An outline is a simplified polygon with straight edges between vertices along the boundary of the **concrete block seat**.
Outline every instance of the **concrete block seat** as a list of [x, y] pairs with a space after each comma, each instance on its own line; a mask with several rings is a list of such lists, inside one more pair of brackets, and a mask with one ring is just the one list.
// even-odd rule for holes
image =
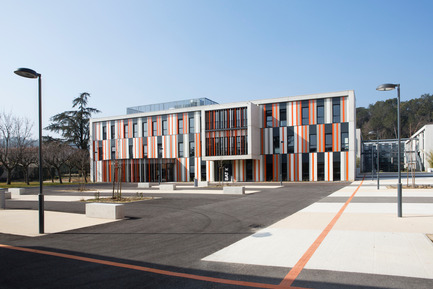
[[169, 191], [176, 190], [176, 184], [172, 184], [166, 183], [162, 184], [162, 182], [159, 186], [159, 190], [165, 190]]
[[124, 205], [122, 204], [104, 203], [87, 203], [85, 209], [86, 213], [86, 217], [98, 218], [109, 219], [123, 219], [124, 217]]
[[226, 194], [245, 194], [245, 187], [243, 186], [224, 186], [223, 189], [223, 193]]
[[198, 183], [198, 187], [208, 187], [209, 186], [209, 182], [207, 181], [199, 181]]
[[140, 182], [142, 183], [138, 183], [137, 186], [139, 188], [151, 188], [151, 184], [147, 182]]
[[11, 192], [7, 191], [9, 190], [3, 189], [0, 188], [0, 193], [1, 193], [3, 194], [5, 199], [11, 199]]
[[16, 197], [20, 195], [24, 194], [25, 190], [25, 188], [9, 188], [8, 191], [11, 195], [12, 198]]

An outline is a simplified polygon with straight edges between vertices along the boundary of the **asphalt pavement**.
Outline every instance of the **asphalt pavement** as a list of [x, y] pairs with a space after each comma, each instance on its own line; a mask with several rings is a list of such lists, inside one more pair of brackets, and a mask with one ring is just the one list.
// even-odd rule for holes
[[[389, 212], [386, 216], [388, 224], [381, 224], [384, 216], [376, 212], [356, 211], [356, 204], [365, 204], [370, 209], [379, 203], [386, 206], [394, 201], [387, 195], [388, 189], [384, 186], [381, 195], [377, 195], [365, 181], [360, 187], [357, 183], [285, 183], [282, 188], [275, 184], [255, 185], [247, 190], [251, 194], [241, 195], [225, 195], [220, 193], [220, 189], [196, 189], [185, 187], [176, 193], [160, 192], [155, 189], [142, 193], [155, 199], [125, 204], [125, 220], [99, 224], [33, 237], [14, 234], [0, 234], [0, 288], [225, 288], [286, 288], [284, 281], [293, 268], [299, 268], [296, 262], [314, 241], [315, 237], [326, 228], [357, 187], [361, 197], [353, 197], [352, 201], [317, 249], [312, 255], [309, 263], [302, 268], [291, 285], [304, 288], [432, 288], [432, 277], [413, 277], [366, 270], [345, 270], [335, 265], [345, 262], [343, 267], [352, 266], [349, 258], [343, 258], [351, 255], [355, 265], [362, 254], [355, 254], [358, 247], [371, 254], [369, 246], [361, 248], [359, 242], [349, 242], [358, 236], [372, 247], [378, 244], [369, 242], [370, 237], [389, 237], [387, 233], [393, 233], [390, 245], [401, 237], [395, 232], [405, 232], [410, 244], [412, 240], [404, 228], [419, 228], [416, 234], [429, 228], [430, 216], [423, 211], [411, 216], [411, 223], [402, 225]], [[83, 215], [85, 203], [68, 199], [68, 201], [46, 201], [46, 211]], [[34, 211], [38, 208], [36, 201], [23, 198], [7, 200], [7, 210]], [[81, 196], [85, 194], [66, 188], [46, 188], [47, 196]], [[428, 190], [423, 197], [412, 195], [411, 204], [431, 204], [432, 196]], [[133, 195], [137, 184], [124, 184], [124, 190]], [[110, 190], [109, 184], [87, 187], [99, 191]], [[372, 235], [367, 224], [375, 223], [373, 216], [379, 220]], [[36, 195], [38, 190], [29, 190], [26, 195]], [[390, 232], [381, 230], [388, 226], [395, 228]], [[423, 243], [429, 255], [433, 250]], [[429, 274], [430, 267], [428, 263], [424, 270]], [[378, 266], [374, 262], [368, 266]]]

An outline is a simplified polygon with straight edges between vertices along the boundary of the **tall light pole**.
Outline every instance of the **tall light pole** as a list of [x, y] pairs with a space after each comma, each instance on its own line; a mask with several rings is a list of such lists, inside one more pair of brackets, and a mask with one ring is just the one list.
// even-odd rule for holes
[[[376, 157], [377, 155], [376, 162], [376, 168], [377, 184], [377, 188], [379, 191], [379, 144], [378, 135], [378, 131], [371, 131], [367, 134], [370, 135], [376, 135]], [[372, 165], [373, 163], [373, 157], [372, 159]]]
[[[375, 179], [374, 178], [374, 168], [373, 170], [374, 162], [374, 147], [372, 143], [371, 146], [371, 180]], [[368, 135], [372, 135], [377, 134], [373, 131], [371, 131], [368, 134]]]
[[396, 84], [386, 83], [388, 84], [383, 84], [378, 86], [375, 90], [382, 91], [386, 91], [393, 90], [397, 87], [397, 122], [398, 144], [398, 180], [397, 186], [398, 208], [398, 217], [402, 217], [402, 194], [401, 173], [401, 147], [400, 126], [400, 84]]
[[38, 198], [39, 207], [38, 205], [39, 211], [39, 234], [44, 234], [44, 205], [43, 184], [43, 180], [42, 157], [42, 104], [41, 99], [42, 101], [41, 84], [41, 74], [40, 74], [33, 70], [28, 68], [18, 68], [14, 73], [22, 77], [34, 79], [38, 78], [38, 103], [39, 125], [39, 183], [39, 188], [40, 186]]
[[379, 191], [380, 186], [379, 185], [379, 170], [380, 172], [379, 163], [379, 158], [380, 150], [378, 136], [378, 132], [376, 132], [376, 137], [377, 143], [376, 148], [377, 146], [377, 163], [376, 167], [377, 177], [377, 188]]

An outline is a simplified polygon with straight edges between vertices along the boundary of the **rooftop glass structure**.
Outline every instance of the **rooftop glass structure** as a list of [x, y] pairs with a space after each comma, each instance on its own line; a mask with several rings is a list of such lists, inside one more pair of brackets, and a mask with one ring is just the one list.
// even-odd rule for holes
[[147, 112], [151, 112], [167, 110], [173, 109], [193, 107], [208, 105], [219, 104], [214, 101], [207, 98], [198, 98], [196, 99], [191, 99], [176, 101], [161, 103], [145, 105], [127, 108], [127, 114], [131, 114]]

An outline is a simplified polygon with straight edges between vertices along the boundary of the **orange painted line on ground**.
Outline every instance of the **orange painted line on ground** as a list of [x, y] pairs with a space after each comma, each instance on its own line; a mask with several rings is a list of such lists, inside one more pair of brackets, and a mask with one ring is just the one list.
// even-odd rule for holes
[[365, 176], [364, 177], [360, 184], [335, 216], [313, 243], [295, 265], [288, 273], [280, 284], [280, 286], [285, 287], [290, 287], [295, 280], [304, 268], [310, 259], [316, 251], [338, 220], [361, 186], [362, 186]]
[[[84, 257], [61, 253], [47, 251], [13, 246], [8, 245], [0, 244], [0, 248], [33, 253], [69, 259], [104, 265], [135, 270], [151, 273], [175, 277], [184, 278], [202, 281], [224, 284], [243, 286], [257, 288], [280, 288], [279, 285], [251, 282], [234, 280], [219, 278], [210, 277], [191, 274], [158, 269], [122, 263], [103, 260], [92, 258]], [[295, 286], [290, 288], [296, 288]], [[297, 287], [299, 289], [303, 288]]]

